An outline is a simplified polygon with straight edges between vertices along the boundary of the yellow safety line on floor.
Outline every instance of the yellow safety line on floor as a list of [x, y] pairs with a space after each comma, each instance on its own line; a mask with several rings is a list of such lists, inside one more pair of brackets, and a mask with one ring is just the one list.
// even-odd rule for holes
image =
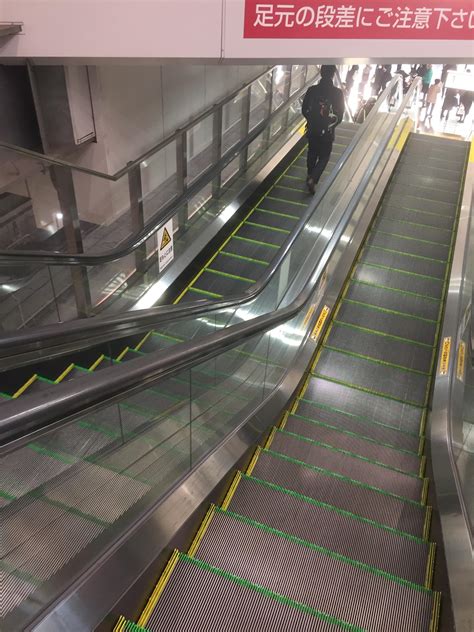
[[73, 369], [75, 365], [74, 363], [71, 363], [60, 375], [54, 382], [56, 384], [60, 383]]
[[113, 632], [123, 632], [123, 631], [125, 628], [125, 624], [127, 620], [121, 615], [118, 620], [114, 628], [113, 627]]
[[225, 510], [227, 509], [231, 501], [237, 487], [241, 479], [242, 474], [239, 470], [235, 476], [227, 492], [221, 505], [221, 509]]
[[121, 353], [116, 357], [116, 361], [120, 362], [129, 350], [129, 346], [125, 347]]
[[246, 473], [249, 476], [251, 476], [262, 450], [261, 446], [257, 446], [257, 447], [247, 468]]
[[270, 447], [272, 443], [275, 436], [277, 430], [276, 427], [273, 427], [264, 445], [264, 449], [270, 449]]
[[427, 541], [429, 540], [430, 528], [431, 528], [432, 508], [429, 504], [428, 506], [426, 506], [425, 518], [423, 530], [422, 538]]
[[431, 590], [433, 583], [434, 567], [436, 551], [436, 542], [429, 542], [429, 553], [428, 557], [426, 573], [425, 578], [425, 587]]
[[138, 621], [139, 626], [145, 627], [150, 617], [151, 613], [155, 607], [169, 579], [171, 574], [179, 559], [179, 552], [176, 548], [172, 554], [159, 579]]
[[135, 351], [139, 351], [140, 349], [143, 345], [153, 333], [153, 330], [150, 330], [149, 332], [145, 334], [145, 335], [142, 339], [136, 346], [134, 349]]
[[89, 367], [89, 371], [94, 371], [103, 360], [105, 357], [105, 355], [103, 354]]
[[190, 546], [188, 552], [188, 557], [194, 557], [195, 554], [215, 513], [215, 505], [211, 504]]
[[12, 398], [17, 398], [34, 382], [38, 379], [38, 374], [33, 374], [30, 379], [21, 386], [12, 396]]

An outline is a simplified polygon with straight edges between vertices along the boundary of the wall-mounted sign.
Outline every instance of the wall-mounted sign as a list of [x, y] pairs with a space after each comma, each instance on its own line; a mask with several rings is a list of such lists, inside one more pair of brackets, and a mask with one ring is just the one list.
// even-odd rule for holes
[[159, 261], [159, 272], [165, 269], [166, 266], [173, 261], [174, 255], [173, 228], [173, 221], [170, 220], [158, 230], [158, 237], [159, 251], [158, 255]]
[[259, 0], [245, 0], [245, 15], [244, 38], [313, 39], [386, 39], [437, 40], [472, 40], [474, 36], [474, 7], [471, 0], [433, 0], [429, 2], [422, 0], [406, 0], [402, 3], [396, 0], [295, 0], [291, 2], [267, 2]]

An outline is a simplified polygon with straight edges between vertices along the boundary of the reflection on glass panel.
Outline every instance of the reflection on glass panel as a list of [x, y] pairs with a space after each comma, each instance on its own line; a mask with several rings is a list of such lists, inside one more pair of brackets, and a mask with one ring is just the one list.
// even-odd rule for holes
[[268, 91], [270, 84], [266, 75], [265, 77], [253, 83], [251, 87], [250, 106], [250, 110], [249, 129], [251, 130], [266, 118], [268, 114]]
[[240, 159], [239, 157], [236, 158], [224, 168], [222, 172], [222, 183], [225, 184], [238, 172]]
[[189, 200], [188, 205], [188, 218], [190, 218], [196, 213], [201, 210], [212, 197], [212, 183], [208, 183], [205, 187], [203, 187], [199, 193]]
[[320, 66], [314, 65], [308, 65], [307, 68], [307, 81], [309, 81], [313, 79], [318, 75]]
[[212, 149], [213, 143], [213, 115], [211, 114], [187, 131], [187, 158], [188, 162], [187, 167], [188, 183], [192, 182], [212, 164], [213, 160], [213, 153]]
[[223, 106], [222, 121], [222, 152], [223, 154], [241, 140], [241, 130], [242, 108], [244, 100], [245, 92], [242, 92], [231, 101], [227, 103]]
[[248, 159], [249, 161], [257, 157], [258, 157], [259, 153], [263, 150], [264, 145], [263, 140], [263, 132], [249, 145], [248, 152]]
[[462, 437], [457, 445], [453, 444], [453, 452], [457, 468], [463, 496], [471, 531], [474, 532], [474, 420], [474, 373], [471, 362], [467, 362], [465, 383], [464, 390], [464, 399], [462, 411]]
[[278, 109], [287, 99], [289, 89], [290, 75], [289, 69], [285, 66], [279, 65], [274, 70], [273, 90], [272, 101], [272, 111]]
[[292, 68], [291, 78], [290, 95], [294, 94], [296, 92], [303, 87], [305, 80], [305, 65], [294, 65]]
[[145, 222], [149, 221], [159, 210], [179, 193], [178, 189], [176, 159], [176, 142], [172, 141], [163, 149], [144, 161], [140, 165], [144, 215]]

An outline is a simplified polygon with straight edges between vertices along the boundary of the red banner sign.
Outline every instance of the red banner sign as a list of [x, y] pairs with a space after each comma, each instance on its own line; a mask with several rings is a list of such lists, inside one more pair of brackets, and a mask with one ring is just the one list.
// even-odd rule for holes
[[474, 5], [472, 0], [407, 0], [403, 2], [380, 0], [295, 0], [291, 2], [263, 2], [259, 0], [245, 0], [245, 15], [244, 38], [301, 39], [389, 39], [474, 40]]

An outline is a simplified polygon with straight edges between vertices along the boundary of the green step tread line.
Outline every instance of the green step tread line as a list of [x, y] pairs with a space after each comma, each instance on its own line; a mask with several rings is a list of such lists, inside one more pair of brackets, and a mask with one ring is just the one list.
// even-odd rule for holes
[[[388, 526], [368, 518], [359, 515], [330, 504], [307, 496], [276, 484], [254, 476], [241, 473], [242, 478], [247, 479], [261, 485], [280, 492], [303, 501], [308, 504], [324, 508], [346, 517], [362, 523], [368, 524], [377, 528], [400, 536], [408, 540], [414, 541], [425, 545], [429, 542], [424, 539]], [[231, 500], [230, 505], [233, 505]]]
[[410, 405], [415, 408], [422, 409], [426, 408], [426, 403], [422, 404], [409, 400], [390, 395], [386, 393], [365, 387], [332, 377], [313, 371], [311, 374], [315, 377], [359, 391], [380, 397], [388, 400]]
[[292, 412], [289, 416], [299, 418], [308, 423], [334, 430], [335, 431], [350, 436], [363, 439], [365, 441], [384, 447], [389, 448], [397, 452], [410, 455], [419, 456], [416, 452], [394, 446], [388, 443], [382, 442], [365, 435], [336, 426], [332, 425], [331, 424], [307, 417], [307, 416], [298, 414], [297, 412]]
[[198, 294], [208, 296], [212, 298], [222, 298], [223, 295], [204, 290], [197, 288], [193, 286], [189, 286], [186, 291], [191, 291]]
[[386, 333], [380, 330], [376, 330], [371, 328], [358, 325], [339, 320], [336, 318], [331, 321], [339, 326], [357, 330], [373, 335], [390, 339], [398, 342], [402, 342], [417, 346], [423, 347], [432, 350], [434, 345], [432, 345], [418, 341], [393, 334]]
[[412, 369], [408, 367], [376, 358], [375, 357], [362, 354], [353, 351], [349, 351], [326, 343], [322, 347], [334, 352], [349, 356], [358, 359], [367, 361], [371, 363], [389, 367], [407, 373], [411, 373], [425, 376], [429, 376], [430, 372], [423, 371], [416, 369]]
[[319, 446], [329, 450], [340, 454], [344, 454], [353, 458], [376, 465], [385, 469], [399, 473], [409, 477], [423, 481], [423, 477], [421, 477], [417, 474], [410, 473], [375, 460], [360, 455], [345, 449], [336, 447], [304, 436], [294, 432], [284, 430], [277, 428], [277, 433], [280, 433], [310, 444]]
[[379, 269], [386, 270], [400, 274], [413, 277], [420, 278], [427, 280], [442, 282], [445, 278], [441, 278], [430, 275], [420, 274], [422, 273], [411, 272], [401, 269], [385, 265], [372, 263], [364, 261], [359, 262], [365, 266], [374, 268]]
[[235, 239], [247, 242], [247, 243], [251, 243], [275, 249], [279, 249], [281, 247], [277, 245], [245, 237], [242, 237], [237, 235], [233, 235], [231, 239]]
[[297, 601], [291, 599], [283, 595], [274, 592], [264, 587], [232, 574], [219, 568], [180, 552], [179, 559], [184, 562], [192, 564], [200, 568], [244, 587], [304, 613], [312, 615], [317, 618], [333, 625], [338, 625], [340, 628], [349, 632], [365, 632], [363, 629], [326, 614]]
[[[244, 282], [249, 283], [254, 283], [257, 282], [253, 279], [244, 277], [230, 273], [214, 269], [210, 267], [204, 267], [203, 270], [210, 273], [227, 278]], [[197, 281], [200, 279], [196, 279], [196, 283]]]
[[322, 404], [318, 402], [299, 396], [298, 400], [309, 404], [319, 408], [347, 416], [380, 426], [385, 427], [410, 436], [417, 437], [421, 436], [417, 433], [415, 433], [405, 430], [377, 421], [372, 420], [366, 417], [349, 412], [326, 404]]
[[380, 312], [408, 318], [434, 324], [437, 324], [438, 320], [431, 319], [413, 314], [392, 309], [376, 305], [355, 299], [350, 299], [345, 297], [341, 299], [341, 302], [350, 304], [359, 305], [371, 310]]
[[328, 557], [334, 559], [388, 580], [411, 589], [426, 593], [432, 593], [433, 591], [421, 585], [402, 578], [377, 568], [353, 559], [290, 534], [236, 513], [216, 507], [215, 509], [216, 513], [228, 514], [236, 520], [266, 532], [272, 534], [309, 549], [322, 553]]
[[262, 224], [256, 222], [248, 221], [247, 220], [246, 225], [252, 226], [260, 228], [264, 230], [268, 230], [276, 232], [283, 233], [288, 235], [292, 232], [289, 230], [280, 228]]
[[[452, 234], [452, 229], [440, 227], [425, 225], [427, 224], [422, 224], [408, 220], [404, 220], [396, 218], [384, 217], [382, 213], [378, 218], [382, 220], [385, 219], [390, 221], [417, 227], [424, 229], [428, 228], [430, 229], [443, 231]], [[447, 217], [443, 215], [439, 216]]]
[[[384, 211], [384, 210], [390, 207], [395, 207], [404, 210], [412, 212], [424, 214], [436, 217], [444, 217], [442, 218], [450, 217], [445, 214], [432, 211], [428, 211], [423, 209], [418, 209], [411, 207], [401, 205], [397, 204], [391, 203], [386, 204], [382, 202], [381, 209], [381, 215]], [[436, 226], [426, 225], [429, 228], [439, 228]], [[396, 219], [391, 221], [397, 221]], [[450, 230], [448, 229], [442, 229], [445, 230]]]
[[[429, 300], [433, 302], [439, 303], [441, 302], [439, 298], [417, 292], [410, 291], [392, 287], [381, 284], [374, 283], [360, 280], [356, 279], [351, 276], [351, 283], [357, 284], [384, 290], [408, 296]], [[368, 265], [363, 263], [362, 263], [358, 265]], [[352, 275], [356, 269], [355, 267]]]
[[380, 246], [372, 243], [368, 243], [364, 249], [365, 250], [372, 249], [399, 255], [402, 256], [415, 259], [437, 263], [443, 264], [447, 263], [443, 260], [434, 258], [406, 252], [392, 248]]
[[262, 453], [267, 453], [281, 460], [284, 460], [292, 463], [315, 471], [324, 475], [339, 479], [362, 488], [382, 494], [410, 504], [418, 506], [422, 509], [426, 509], [426, 505], [419, 501], [414, 500], [362, 482], [344, 475], [326, 469], [289, 456], [271, 449], [265, 448], [262, 449]]
[[433, 241], [414, 237], [396, 233], [377, 228], [375, 230], [376, 234], [380, 234], [398, 238], [403, 239], [409, 241], [414, 241], [418, 243], [422, 243], [435, 246], [439, 248], [449, 248], [449, 244], [442, 244], [438, 242]]
[[39, 587], [43, 582], [32, 575], [20, 569], [18, 569], [5, 562], [4, 560], [0, 559], [0, 567], [4, 572], [17, 578], [26, 583]]
[[286, 218], [287, 219], [295, 220], [296, 221], [300, 219], [299, 216], [294, 215], [276, 211], [268, 209], [264, 209], [257, 206], [256, 211], [267, 214]]
[[220, 255], [240, 260], [245, 261], [259, 265], [267, 266], [270, 264], [269, 263], [263, 260], [258, 259], [245, 256], [233, 253], [228, 252], [224, 250], [220, 250]]

